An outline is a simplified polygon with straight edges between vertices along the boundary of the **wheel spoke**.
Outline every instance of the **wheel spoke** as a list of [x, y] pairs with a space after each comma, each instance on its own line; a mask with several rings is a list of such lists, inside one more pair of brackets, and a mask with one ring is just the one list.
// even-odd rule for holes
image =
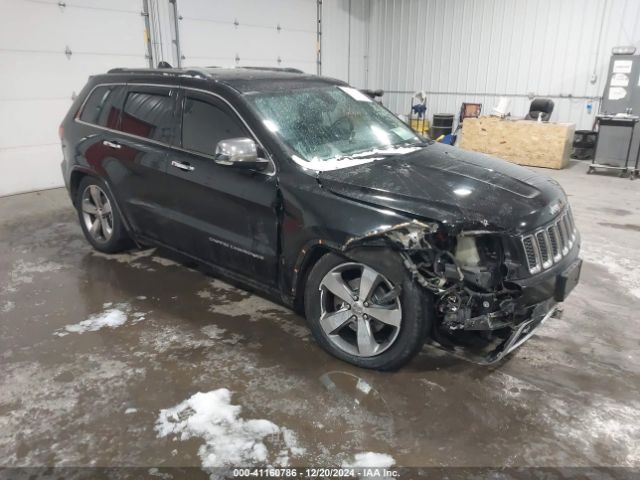
[[91, 226], [90, 231], [91, 235], [95, 238], [98, 236], [101, 230], [101, 223], [100, 218], [96, 217], [93, 222]]
[[89, 190], [92, 200], [96, 207], [101, 208], [102, 204], [102, 200], [101, 198], [99, 189], [95, 185], [91, 185], [90, 187], [89, 185]]
[[108, 219], [103, 215], [99, 217], [101, 225], [102, 234], [106, 241], [107, 240], [108, 240], [111, 234], [111, 228], [108, 222]]
[[379, 344], [376, 342], [372, 332], [370, 323], [362, 318], [359, 318], [357, 325], [357, 339], [358, 351], [361, 355], [368, 356], [373, 355], [378, 348]]
[[402, 317], [400, 309], [395, 306], [392, 308], [388, 308], [377, 306], [373, 306], [369, 307], [366, 307], [363, 309], [364, 313], [377, 320], [387, 325], [395, 327], [399, 327], [401, 322], [401, 317]]
[[109, 201], [107, 200], [103, 203], [102, 207], [102, 211], [103, 215], [107, 215], [111, 214], [111, 206]]
[[352, 313], [350, 310], [343, 309], [335, 312], [329, 313], [324, 314], [320, 319], [320, 324], [324, 331], [329, 335], [335, 334], [345, 326], [349, 323]]
[[368, 300], [371, 294], [380, 281], [380, 277], [378, 273], [374, 270], [366, 266], [364, 266], [362, 270], [362, 275], [360, 280], [359, 295], [361, 301]]
[[87, 199], [83, 199], [82, 204], [82, 211], [85, 213], [92, 215], [96, 215], [97, 213], [97, 207], [93, 204]]
[[337, 297], [350, 305], [353, 301], [353, 292], [345, 282], [339, 272], [332, 272], [325, 276], [321, 284], [321, 287], [324, 287]]

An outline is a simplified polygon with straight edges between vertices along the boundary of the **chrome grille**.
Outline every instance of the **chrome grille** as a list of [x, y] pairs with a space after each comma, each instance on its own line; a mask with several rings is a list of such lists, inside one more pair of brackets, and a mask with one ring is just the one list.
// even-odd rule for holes
[[568, 207], [565, 212], [555, 219], [553, 223], [532, 233], [521, 236], [521, 240], [523, 246], [529, 272], [535, 274], [549, 268], [566, 256], [573, 247], [575, 242], [577, 233], [571, 212]]

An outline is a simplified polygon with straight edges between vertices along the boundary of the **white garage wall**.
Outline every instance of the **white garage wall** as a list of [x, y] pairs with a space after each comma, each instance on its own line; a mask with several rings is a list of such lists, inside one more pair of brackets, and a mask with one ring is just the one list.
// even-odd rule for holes
[[370, 15], [370, 0], [322, 0], [322, 75], [341, 79], [358, 88], [367, 88], [368, 60], [367, 56]]
[[[511, 96], [511, 113], [521, 117], [529, 110], [529, 93], [552, 98], [556, 106], [551, 120], [575, 122], [578, 128], [590, 128], [598, 107], [597, 99], [602, 94], [612, 46], [633, 44], [640, 48], [640, 0], [372, 0], [369, 28], [369, 64], [368, 87], [385, 89], [384, 103], [397, 113], [409, 113], [411, 92], [426, 90], [428, 94], [428, 113], [458, 113], [463, 101], [483, 103], [483, 111], [489, 111], [501, 95]], [[596, 99], [592, 115], [587, 113], [586, 105], [590, 98]], [[595, 83], [589, 82], [593, 72], [598, 76]]]
[[[71, 104], [73, 95], [83, 87], [89, 75], [102, 72], [117, 66], [145, 67], [149, 64], [145, 58], [144, 19], [141, 15], [142, 2], [138, 0], [111, 0], [107, 3], [97, 0], [75, 0], [62, 7], [54, 0], [0, 0], [0, 126], [0, 196], [54, 187], [63, 185], [60, 167], [62, 157], [58, 135], [58, 126]], [[67, 46], [72, 53], [65, 56]]]
[[[529, 94], [552, 97], [557, 104], [552, 120], [575, 122], [579, 128], [590, 128], [602, 92], [611, 46], [629, 44], [640, 46], [640, 0], [323, 0], [322, 74], [346, 80], [357, 87], [385, 89], [384, 103], [398, 113], [408, 113], [411, 92], [427, 90], [429, 114], [444, 112], [457, 113], [463, 101], [479, 101], [487, 112], [501, 95], [511, 96], [513, 115], [525, 115], [529, 104]], [[147, 67], [143, 0], [71, 0], [0, 0], [0, 167], [0, 196], [62, 185], [57, 128], [75, 93], [81, 89], [89, 75], [118, 66]], [[183, 65], [249, 65], [295, 67], [314, 74], [317, 70], [316, 0], [177, 0]], [[161, 59], [176, 64], [171, 0], [150, 0], [154, 63]], [[584, 104], [594, 99], [594, 113], [588, 114]], [[72, 55], [64, 55], [68, 46]]]
[[317, 73], [317, 48], [316, 27], [317, 9], [315, 0], [271, 0], [267, 2], [260, 0], [178, 0], [180, 42], [183, 59], [182, 66], [261, 66], [297, 68], [309, 73]]

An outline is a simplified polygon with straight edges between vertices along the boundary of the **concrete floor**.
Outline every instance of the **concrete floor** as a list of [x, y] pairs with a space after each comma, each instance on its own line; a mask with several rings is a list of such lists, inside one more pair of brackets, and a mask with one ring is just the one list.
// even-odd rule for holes
[[[227, 438], [244, 464], [258, 461], [327, 466], [353, 462], [357, 453], [373, 452], [390, 456], [397, 466], [640, 466], [640, 182], [606, 175], [585, 175], [586, 164], [574, 161], [568, 170], [543, 172], [559, 180], [568, 192], [583, 239], [583, 280], [564, 306], [564, 318], [551, 320], [499, 369], [476, 366], [426, 347], [416, 360], [397, 373], [382, 373], [357, 369], [326, 355], [312, 340], [302, 318], [277, 305], [180, 264], [154, 249], [109, 257], [93, 251], [83, 237], [65, 191], [61, 189], [0, 199], [0, 465], [201, 466], [234, 463], [223, 448]], [[219, 390], [221, 408], [237, 405], [230, 418], [218, 420], [219, 431], [199, 427], [211, 419], [198, 401], [214, 397], [193, 395], [229, 388], [230, 400]], [[252, 447], [237, 446], [244, 438]]]

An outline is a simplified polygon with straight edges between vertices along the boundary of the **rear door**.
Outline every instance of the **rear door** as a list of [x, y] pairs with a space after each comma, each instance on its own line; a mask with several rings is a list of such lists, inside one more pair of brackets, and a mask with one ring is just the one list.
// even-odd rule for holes
[[118, 141], [119, 135], [118, 131], [123, 103], [126, 92], [125, 84], [105, 84], [94, 87], [89, 93], [75, 121], [83, 126], [79, 134], [80, 140], [76, 147], [76, 151], [67, 150], [65, 154], [70, 157], [76, 155], [83, 157], [92, 170], [103, 176], [108, 177], [114, 163], [119, 163], [121, 152], [108, 146]]
[[254, 138], [242, 119], [226, 101], [215, 95], [184, 89], [181, 94], [179, 102], [182, 108], [181, 148], [173, 151], [169, 160], [168, 173], [172, 178], [172, 224], [166, 233], [172, 245], [205, 260], [249, 277], [264, 284], [274, 285], [276, 281], [277, 255], [277, 186], [274, 168], [261, 172], [253, 172], [220, 165], [214, 161], [215, 147], [220, 140], [241, 137]]
[[138, 85], [131, 84], [127, 86], [118, 132], [107, 146], [118, 160], [107, 165], [108, 175], [112, 181], [134, 230], [138, 233], [150, 238], [162, 241], [162, 233], [167, 221], [167, 213], [166, 206], [172, 194], [171, 183], [166, 175], [169, 147], [175, 141], [178, 124], [177, 109], [178, 89], [174, 87]]

